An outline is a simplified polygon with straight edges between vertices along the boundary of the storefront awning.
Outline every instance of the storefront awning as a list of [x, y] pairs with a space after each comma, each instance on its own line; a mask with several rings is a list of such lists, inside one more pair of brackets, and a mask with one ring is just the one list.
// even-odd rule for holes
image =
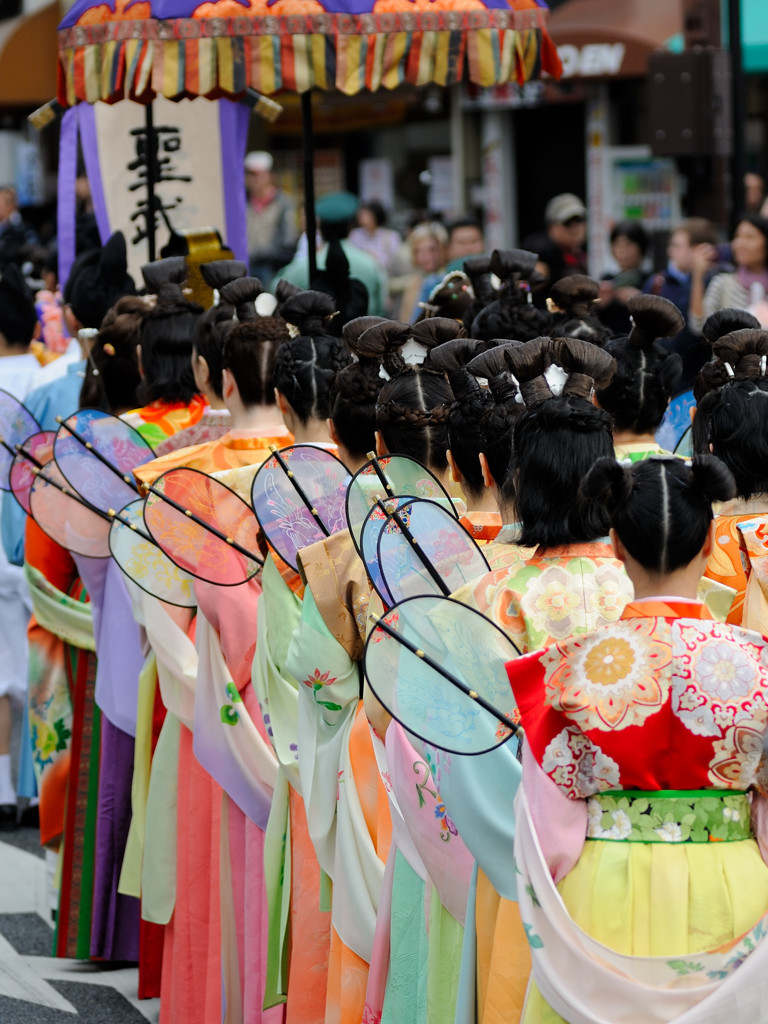
[[46, 102], [56, 95], [58, 56], [56, 31], [61, 15], [61, 9], [57, 1], [28, 15], [22, 15], [0, 22], [0, 107], [38, 106]]
[[641, 76], [645, 74], [650, 53], [664, 47], [669, 39], [683, 31], [683, 0], [566, 0], [549, 14], [549, 31], [563, 62], [563, 77], [602, 78]]

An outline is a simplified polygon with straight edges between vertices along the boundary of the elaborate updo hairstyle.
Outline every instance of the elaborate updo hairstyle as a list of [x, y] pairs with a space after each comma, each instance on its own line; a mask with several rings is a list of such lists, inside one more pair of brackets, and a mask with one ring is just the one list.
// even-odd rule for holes
[[625, 467], [611, 459], [600, 459], [586, 475], [582, 483], [581, 493], [584, 501], [601, 504], [611, 525], [629, 554], [648, 572], [666, 575], [689, 564], [702, 549], [713, 515], [711, 502], [727, 500], [735, 494], [735, 482], [728, 468], [717, 458], [703, 454], [687, 462], [675, 457], [653, 456]]
[[221, 358], [222, 369], [230, 370], [235, 380], [242, 402], [246, 407], [275, 405], [275, 386], [285, 393], [277, 382], [276, 367], [278, 355], [283, 345], [289, 345], [291, 341], [285, 322], [280, 317], [254, 316], [233, 323], [226, 331], [223, 343]]
[[17, 264], [9, 262], [0, 275], [0, 333], [8, 347], [26, 350], [33, 339], [37, 322], [34, 298], [24, 279], [23, 275]]
[[137, 346], [139, 342], [143, 319], [148, 310], [146, 302], [141, 298], [134, 296], [124, 296], [109, 310], [95, 339], [86, 366], [86, 371], [80, 395], [80, 408], [98, 408], [118, 415], [136, 407], [138, 389], [141, 382], [138, 366]]
[[511, 370], [507, 358], [507, 350], [521, 346], [521, 342], [494, 341], [486, 343], [490, 347], [473, 358], [466, 368], [477, 379], [487, 382], [487, 393], [491, 399], [478, 424], [480, 449], [485, 456], [489, 470], [501, 494], [502, 504], [508, 507], [513, 505], [515, 497], [514, 476], [510, 469], [513, 440], [513, 428], [516, 421], [523, 413], [525, 408], [518, 383]]
[[552, 337], [572, 337], [587, 341], [602, 347], [612, 336], [611, 331], [600, 321], [595, 312], [595, 306], [599, 299], [600, 289], [598, 282], [585, 275], [573, 274], [562, 278], [551, 286], [547, 305], [552, 317], [550, 328], [547, 333]]
[[[219, 293], [219, 303], [206, 310], [197, 320], [193, 337], [193, 359], [202, 358], [207, 365], [210, 388], [219, 401], [223, 401], [222, 382], [222, 349], [225, 338], [234, 325], [235, 310], [234, 299], [227, 300], [223, 298], [222, 292], [226, 286], [245, 277], [245, 264], [232, 260], [217, 260], [201, 266], [201, 272], [207, 284]], [[257, 279], [251, 279], [259, 287], [258, 296], [261, 286]]]
[[471, 332], [472, 325], [475, 319], [484, 308], [499, 296], [493, 282], [490, 256], [479, 255], [466, 258], [463, 263], [464, 271], [470, 282], [474, 298], [472, 303], [466, 309], [463, 316], [463, 321], [467, 331]]
[[431, 290], [426, 302], [421, 303], [422, 313], [418, 320], [436, 317], [443, 317], [462, 322], [467, 309], [475, 302], [474, 294], [469, 277], [461, 271], [451, 271]]
[[448, 447], [447, 420], [454, 399], [445, 374], [424, 367], [410, 366], [384, 384], [379, 395], [376, 416], [377, 428], [389, 453], [411, 456], [439, 474], [445, 473], [448, 467], [446, 453]]
[[63, 290], [64, 301], [70, 306], [74, 315], [84, 328], [98, 329], [109, 310], [120, 297], [137, 293], [134, 282], [127, 272], [127, 256], [125, 239], [122, 232], [115, 232], [102, 247], [81, 253], [74, 262]]
[[712, 348], [712, 359], [702, 367], [694, 384], [693, 390], [697, 403], [709, 392], [716, 390], [733, 379], [749, 379], [754, 376], [754, 361], [748, 358], [742, 365], [742, 357], [750, 356], [752, 352], [742, 351], [744, 340], [741, 336], [744, 331], [761, 332], [761, 326], [757, 318], [745, 310], [727, 308], [718, 311], [709, 316], [701, 329], [704, 339]]
[[495, 250], [491, 256], [491, 270], [502, 282], [496, 298], [485, 306], [474, 319], [470, 331], [471, 336], [483, 340], [498, 338], [524, 341], [533, 339], [547, 333], [550, 323], [550, 314], [534, 306], [530, 299], [531, 289], [544, 282], [544, 278], [535, 268], [538, 258], [536, 254], [523, 250]]
[[[607, 522], [604, 508], [597, 502], [578, 502], [579, 482], [597, 459], [610, 456], [613, 450], [611, 417], [591, 401], [595, 388], [606, 386], [616, 366], [609, 353], [587, 342], [564, 338], [555, 340], [541, 338], [530, 344], [509, 349], [507, 356], [511, 371], [517, 379], [527, 408], [514, 425], [512, 467], [515, 477], [515, 504], [522, 531], [519, 543], [524, 546], [551, 547], [595, 540], [607, 534]], [[546, 376], [550, 367], [558, 368], [557, 376], [562, 385], [554, 383], [554, 375]]]
[[484, 481], [479, 456], [484, 450], [485, 437], [481, 428], [482, 419], [494, 408], [494, 400], [489, 390], [481, 387], [477, 379], [468, 369], [468, 364], [491, 343], [466, 338], [456, 338], [440, 345], [431, 351], [426, 365], [431, 369], [442, 372], [446, 375], [454, 398], [454, 404], [448, 413], [447, 426], [448, 445], [456, 465], [463, 477], [463, 486], [470, 497], [476, 501], [484, 493]]
[[597, 391], [598, 403], [613, 416], [615, 431], [627, 431], [639, 435], [654, 432], [660, 425], [681, 378], [683, 366], [681, 356], [665, 348], [657, 339], [676, 336], [683, 329], [684, 321], [680, 312], [674, 304], [663, 297], [639, 294], [629, 299], [627, 306], [633, 325], [627, 337], [607, 342], [604, 349], [616, 359], [616, 371], [608, 386]]
[[341, 340], [327, 333], [327, 323], [335, 311], [335, 304], [329, 296], [319, 292], [304, 291], [290, 297], [280, 308], [282, 316], [287, 322], [288, 333], [296, 335], [281, 344], [277, 352], [274, 368], [275, 386], [286, 399], [302, 424], [306, 425], [310, 419], [323, 420], [328, 418], [330, 410], [330, 382], [338, 371], [351, 362], [351, 356]]
[[185, 298], [180, 286], [188, 274], [184, 257], [170, 257], [141, 267], [148, 293], [157, 295], [156, 305], [148, 311], [143, 320], [140, 340], [143, 377], [139, 390], [138, 399], [144, 406], [158, 400], [188, 404], [197, 393], [192, 370], [191, 359], [196, 321], [204, 310], [200, 305]]
[[337, 315], [337, 307], [333, 297], [323, 292], [308, 290], [297, 290], [280, 302], [277, 312], [289, 326], [289, 333], [295, 336], [303, 335], [309, 337], [332, 336], [331, 323]]
[[330, 384], [330, 416], [340, 443], [354, 458], [362, 458], [375, 449], [376, 405], [384, 379], [380, 374], [380, 364], [378, 356], [366, 354], [359, 345], [360, 336], [369, 328], [386, 321], [382, 317], [362, 316], [349, 321], [342, 330], [342, 341], [350, 353], [358, 358], [337, 372]]
[[410, 325], [402, 322], [385, 320], [364, 331], [357, 339], [357, 352], [371, 359], [378, 359], [382, 376], [386, 379], [393, 377], [410, 366], [420, 365], [429, 359], [430, 352], [439, 345], [466, 334], [464, 328], [455, 320], [439, 317], [433, 317]]

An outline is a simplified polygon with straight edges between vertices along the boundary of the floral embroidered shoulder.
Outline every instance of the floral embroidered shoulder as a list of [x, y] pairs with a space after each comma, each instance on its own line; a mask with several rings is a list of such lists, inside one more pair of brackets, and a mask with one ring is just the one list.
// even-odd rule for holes
[[646, 602], [629, 603], [618, 623], [524, 657], [509, 665], [509, 675], [532, 754], [544, 771], [569, 798], [578, 799], [614, 789], [638, 791], [717, 789], [743, 791], [753, 786], [768, 788], [768, 775], [762, 754], [763, 737], [768, 731], [768, 640], [758, 634], [712, 620], [705, 606], [697, 602]]

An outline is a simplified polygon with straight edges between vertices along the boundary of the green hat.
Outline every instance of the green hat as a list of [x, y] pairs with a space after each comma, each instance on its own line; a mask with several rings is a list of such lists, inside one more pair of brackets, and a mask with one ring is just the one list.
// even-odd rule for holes
[[359, 206], [359, 199], [350, 192], [343, 191], [329, 194], [320, 198], [317, 202], [315, 207], [317, 217], [326, 224], [343, 223], [350, 221], [355, 217]]

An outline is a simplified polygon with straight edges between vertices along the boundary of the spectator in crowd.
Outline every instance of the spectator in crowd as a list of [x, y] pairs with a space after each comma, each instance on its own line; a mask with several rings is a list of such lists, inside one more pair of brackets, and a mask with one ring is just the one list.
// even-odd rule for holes
[[550, 199], [545, 208], [545, 232], [530, 236], [523, 241], [521, 248], [539, 254], [539, 261], [536, 269], [547, 277], [547, 285], [538, 291], [542, 305], [547, 288], [564, 276], [572, 273], [587, 274], [586, 250], [587, 210], [581, 199], [572, 193], [562, 193]]
[[618, 269], [617, 274], [605, 274], [601, 281], [601, 302], [598, 315], [603, 323], [617, 335], [624, 335], [628, 333], [631, 325], [627, 305], [628, 300], [641, 289], [646, 276], [643, 266], [650, 239], [642, 224], [634, 219], [617, 223], [610, 232], [610, 246], [613, 259]]
[[669, 350], [677, 352], [683, 360], [683, 373], [678, 387], [680, 392], [690, 390], [701, 367], [711, 357], [711, 350], [703, 341], [700, 333], [692, 329], [688, 322], [688, 317], [692, 290], [696, 289], [702, 296], [712, 272], [717, 254], [716, 248], [717, 236], [712, 224], [706, 219], [693, 217], [682, 221], [672, 233], [667, 250], [668, 260], [666, 268], [653, 274], [647, 278], [642, 287], [643, 292], [667, 298], [677, 306], [686, 321], [686, 326], [681, 333], [671, 338], [660, 339], [660, 343]]
[[[440, 283], [446, 274], [456, 271], [464, 271], [464, 259], [485, 253], [485, 239], [481, 225], [473, 218], [463, 218], [450, 222], [447, 226], [446, 265], [425, 278], [415, 306], [410, 311], [411, 323], [422, 314], [424, 304], [428, 302], [431, 294]], [[407, 312], [407, 307], [403, 306], [403, 312]]]
[[410, 234], [408, 240], [410, 245], [413, 270], [403, 290], [398, 318], [405, 322], [411, 322], [419, 312], [418, 302], [423, 291], [427, 286], [427, 295], [432, 286], [439, 280], [447, 258], [448, 235], [444, 226], [435, 220], [416, 225]]
[[398, 232], [386, 226], [386, 212], [382, 204], [377, 200], [371, 200], [360, 205], [357, 215], [357, 226], [349, 233], [349, 241], [359, 249], [371, 255], [383, 267], [387, 274], [391, 274], [402, 240]]
[[269, 285], [276, 270], [290, 260], [294, 252], [298, 236], [295, 205], [290, 197], [275, 185], [272, 172], [273, 158], [268, 152], [254, 151], [247, 154], [245, 162], [246, 189], [248, 198], [247, 209], [247, 238], [251, 274], [259, 278], [265, 286]]
[[485, 239], [481, 225], [475, 220], [471, 218], [462, 218], [449, 223], [447, 227], [448, 232], [447, 271], [456, 270], [463, 270], [463, 261], [469, 256], [485, 254]]
[[[368, 315], [383, 316], [387, 292], [387, 278], [384, 270], [373, 257], [354, 246], [349, 239], [349, 233], [355, 222], [359, 203], [357, 197], [347, 192], [337, 192], [323, 197], [316, 203], [316, 214], [323, 244], [317, 251], [317, 271], [325, 270], [330, 244], [339, 242], [349, 265], [349, 277], [362, 282], [368, 292]], [[301, 288], [310, 287], [308, 257], [298, 255], [275, 275], [274, 280], [285, 280]]]
[[731, 243], [734, 271], [714, 274], [705, 291], [695, 283], [691, 290], [689, 313], [689, 325], [695, 331], [700, 331], [707, 317], [718, 310], [726, 308], [746, 309], [755, 315], [763, 326], [768, 326], [768, 227], [768, 219], [751, 214], [743, 216], [738, 224]]
[[16, 189], [10, 185], [0, 186], [0, 272], [4, 269], [7, 264], [12, 262], [20, 264], [23, 260], [23, 249], [36, 241], [35, 233], [23, 222], [18, 206], [18, 198]]
[[765, 178], [761, 174], [754, 172], [747, 172], [744, 176], [743, 182], [744, 188], [744, 208], [746, 213], [760, 213], [763, 205], [766, 201]]

